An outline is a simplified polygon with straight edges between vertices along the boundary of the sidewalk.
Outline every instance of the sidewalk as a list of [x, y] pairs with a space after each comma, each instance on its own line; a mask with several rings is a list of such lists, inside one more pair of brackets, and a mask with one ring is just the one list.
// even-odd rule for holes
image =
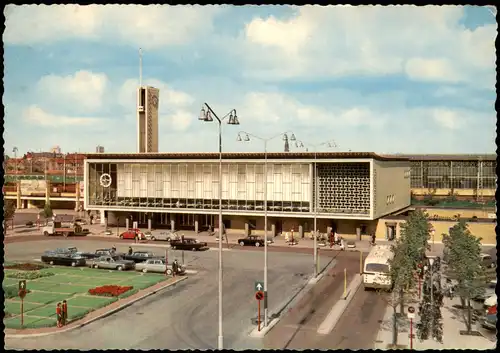
[[[443, 329], [443, 342], [442, 344], [430, 339], [420, 342], [417, 337], [416, 330], [416, 325], [420, 320], [418, 313], [418, 303], [411, 304], [416, 310], [416, 317], [413, 321], [413, 333], [415, 337], [413, 340], [413, 349], [417, 350], [438, 349], [470, 349], [479, 350], [494, 349], [497, 342], [493, 342], [481, 336], [472, 336], [460, 335], [460, 331], [467, 329], [463, 319], [462, 310], [454, 307], [456, 305], [460, 305], [460, 298], [450, 299], [446, 297], [443, 299], [444, 304], [441, 309]], [[393, 308], [388, 306], [375, 343], [373, 349], [389, 349], [388, 345], [392, 343], [392, 320]], [[410, 345], [409, 333], [410, 329], [410, 321], [406, 315], [403, 317], [398, 317], [398, 345], [402, 345], [409, 349]], [[407, 312], [407, 306], [405, 306], [405, 313]], [[399, 313], [399, 305], [397, 310]]]

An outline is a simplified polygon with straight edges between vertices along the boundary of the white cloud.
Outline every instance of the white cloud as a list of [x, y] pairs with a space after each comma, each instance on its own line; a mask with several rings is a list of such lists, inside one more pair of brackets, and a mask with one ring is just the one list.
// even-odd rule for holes
[[50, 75], [42, 77], [38, 82], [36, 86], [37, 94], [43, 98], [44, 103], [54, 106], [58, 106], [63, 105], [68, 107], [79, 108], [85, 111], [95, 111], [101, 108], [108, 83], [107, 75], [100, 73], [94, 73], [86, 71], [79, 71], [72, 75], [64, 76]]
[[98, 126], [106, 123], [106, 119], [102, 119], [93, 117], [76, 117], [60, 115], [56, 115], [49, 113], [45, 111], [41, 108], [36, 105], [31, 105], [23, 111], [23, 117], [27, 122], [41, 126], [48, 127], [61, 128], [71, 126]]
[[47, 44], [74, 38], [79, 38], [103, 41], [113, 43], [121, 42], [141, 46], [146, 49], [159, 48], [163, 46], [187, 42], [199, 35], [211, 31], [213, 27], [212, 21], [214, 16], [225, 8], [221, 7], [206, 6], [132, 5], [89, 5], [85, 6], [77, 5], [24, 5], [20, 6], [8, 5], [5, 10], [6, 22], [6, 30], [3, 37], [5, 43], [12, 44], [29, 45], [37, 43]]
[[272, 18], [255, 18], [246, 26], [245, 33], [247, 45], [241, 57], [248, 64], [247, 74], [259, 78], [278, 79], [304, 77], [311, 79], [328, 76], [375, 75], [406, 73], [411, 79], [455, 82], [459, 81], [484, 85], [485, 79], [488, 88], [494, 88], [491, 78], [494, 71], [496, 54], [495, 49], [496, 25], [484, 25], [470, 31], [460, 23], [463, 14], [463, 7], [455, 6], [383, 6], [299, 6], [293, 19], [279, 20]]
[[180, 110], [182, 111], [177, 111], [171, 115], [169, 116], [168, 125], [169, 127], [175, 131], [186, 131], [189, 127], [194, 119], [193, 117], [195, 113], [191, 112], [184, 111]]

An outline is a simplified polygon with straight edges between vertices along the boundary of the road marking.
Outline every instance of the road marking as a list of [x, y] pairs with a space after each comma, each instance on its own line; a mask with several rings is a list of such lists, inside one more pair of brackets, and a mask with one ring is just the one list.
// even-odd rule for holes
[[[209, 249], [208, 247], [208, 250], [213, 251], [217, 251], [220, 249], [218, 248], [214, 248], [210, 247]], [[231, 249], [225, 248], [223, 248], [222, 251], [231, 251]]]
[[185, 273], [188, 274], [196, 274], [199, 272], [195, 270], [186, 270]]

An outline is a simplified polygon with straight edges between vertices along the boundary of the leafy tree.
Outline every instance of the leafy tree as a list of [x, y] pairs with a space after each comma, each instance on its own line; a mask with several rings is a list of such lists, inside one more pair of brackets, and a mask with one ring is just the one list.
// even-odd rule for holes
[[16, 210], [16, 201], [14, 200], [5, 200], [4, 211], [4, 218], [5, 220], [9, 220], [13, 218]]
[[[431, 279], [431, 271], [429, 270], [425, 272], [425, 278], [423, 286], [423, 297], [419, 307], [420, 322], [416, 324], [417, 332], [417, 336], [420, 341], [426, 340], [430, 336], [434, 338], [439, 342], [442, 343], [443, 326], [442, 321], [441, 307], [443, 306], [443, 295], [440, 283], [440, 262], [436, 261], [433, 265], [432, 273], [434, 274]], [[431, 296], [431, 285], [433, 286], [432, 297]]]
[[49, 218], [53, 216], [53, 212], [50, 203], [46, 203], [43, 210], [39, 214], [46, 218]]
[[455, 278], [458, 283], [456, 287], [456, 294], [461, 297], [462, 307], [467, 315], [465, 320], [467, 332], [470, 336], [472, 328], [472, 315], [470, 303], [471, 299], [484, 294], [484, 287], [482, 286], [485, 276], [484, 270], [481, 265], [481, 239], [474, 236], [470, 231], [467, 224], [464, 220], [461, 220], [450, 229], [449, 235], [443, 233], [443, 242], [447, 251], [448, 268], [450, 271], [449, 275]]

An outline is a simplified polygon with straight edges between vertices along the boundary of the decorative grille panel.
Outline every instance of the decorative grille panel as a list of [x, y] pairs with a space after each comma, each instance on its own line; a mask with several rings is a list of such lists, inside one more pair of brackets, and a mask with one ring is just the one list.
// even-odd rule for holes
[[319, 191], [319, 211], [338, 213], [369, 214], [370, 208], [370, 167], [369, 163], [337, 163], [333, 164], [318, 164]]

